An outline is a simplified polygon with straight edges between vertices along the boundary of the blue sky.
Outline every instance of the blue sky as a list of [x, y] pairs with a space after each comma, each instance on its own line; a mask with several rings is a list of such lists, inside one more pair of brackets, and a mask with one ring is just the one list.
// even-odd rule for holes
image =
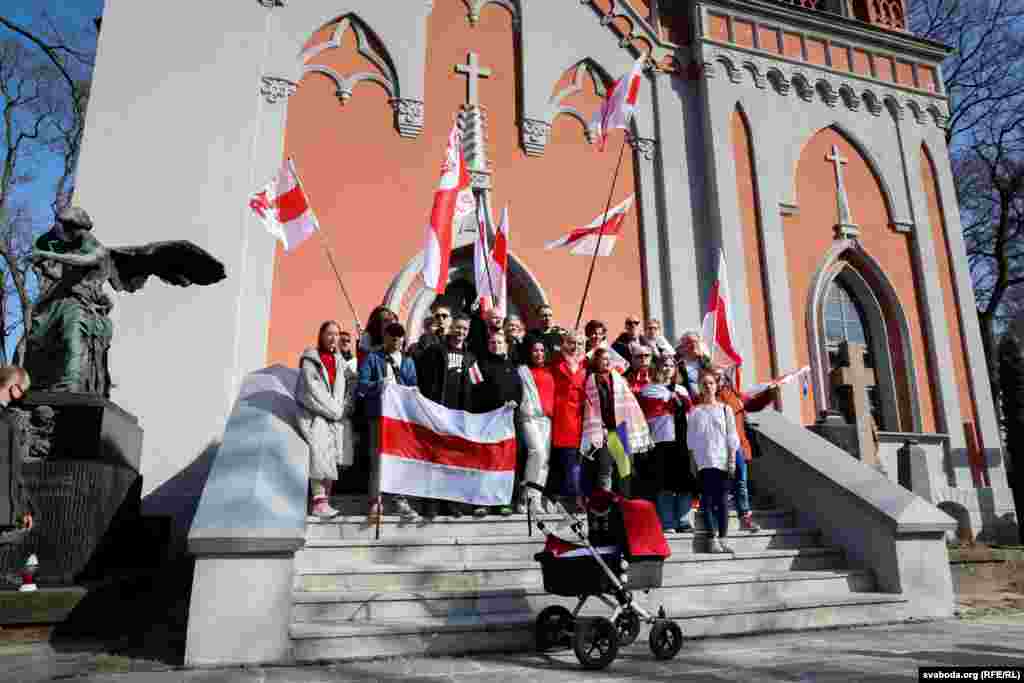
[[[11, 21], [30, 28], [40, 25], [43, 16], [48, 16], [59, 28], [77, 33], [83, 31], [90, 36], [94, 34], [92, 23], [96, 17], [101, 16], [104, 4], [104, 0], [3, 0], [0, 12]], [[23, 187], [18, 193], [18, 199], [37, 208], [36, 214], [45, 219], [53, 193], [53, 188], [60, 171], [58, 164], [52, 163], [37, 169], [38, 175], [33, 182]], [[20, 330], [6, 341], [7, 351], [11, 352], [20, 334]], [[16, 35], [0, 26], [0, 39], [7, 39]], [[17, 306], [15, 299], [8, 298], [8, 310]], [[38, 231], [45, 230], [46, 224], [36, 225]], [[94, 49], [94, 44], [86, 47]]]

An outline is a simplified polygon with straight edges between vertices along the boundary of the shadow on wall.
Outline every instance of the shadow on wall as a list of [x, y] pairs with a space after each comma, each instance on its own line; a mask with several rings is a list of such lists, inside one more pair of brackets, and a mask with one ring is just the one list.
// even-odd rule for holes
[[203, 451], [186, 467], [149, 494], [143, 499], [142, 509], [145, 516], [163, 517], [170, 520], [170, 537], [167, 555], [178, 556], [185, 552], [188, 533], [211, 468], [220, 445], [220, 441], [211, 441]]

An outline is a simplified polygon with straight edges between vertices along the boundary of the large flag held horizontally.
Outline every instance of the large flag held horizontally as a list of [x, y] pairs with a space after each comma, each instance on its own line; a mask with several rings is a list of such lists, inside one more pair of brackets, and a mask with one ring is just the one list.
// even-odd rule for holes
[[507, 314], [508, 258], [509, 230], [509, 213], [507, 205], [503, 211], [501, 221], [496, 232], [493, 245], [488, 243], [487, 232], [486, 210], [482, 202], [478, 206], [478, 233], [474, 253], [475, 284], [479, 297], [480, 310], [482, 314], [492, 309], [498, 311], [504, 318]]
[[261, 190], [250, 196], [249, 207], [260, 220], [269, 233], [282, 242], [285, 250], [290, 251], [307, 239], [318, 229], [318, 223], [303, 190], [293, 163], [289, 157], [282, 165], [276, 177]]
[[[549, 250], [561, 247], [570, 247], [570, 254], [586, 256], [593, 256], [598, 249], [597, 256], [609, 256], [615, 245], [626, 215], [635, 197], [631, 195], [622, 202], [611, 209], [605, 214], [600, 215], [586, 226], [572, 229], [568, 234], [556, 240], [547, 243], [544, 248]], [[600, 235], [600, 250], [597, 243]]]
[[511, 499], [516, 465], [516, 446], [513, 408], [505, 407], [483, 414], [448, 409], [426, 398], [414, 388], [390, 383], [383, 390], [380, 429], [380, 466], [381, 492], [462, 502], [482, 506], [507, 505]]
[[435, 192], [429, 225], [427, 226], [425, 255], [422, 274], [426, 287], [441, 295], [444, 291], [447, 281], [450, 255], [455, 228], [462, 219], [472, 211], [475, 204], [472, 193], [470, 176], [465, 163], [462, 142], [463, 135], [455, 123], [449, 136], [445, 159], [438, 188]]
[[629, 123], [635, 112], [642, 78], [643, 67], [647, 58], [646, 55], [637, 59], [629, 73], [616, 81], [607, 95], [600, 108], [593, 118], [590, 127], [600, 139], [600, 149], [604, 151], [609, 131], [617, 128], [628, 129]]
[[730, 298], [727, 271], [724, 250], [720, 250], [717, 275], [717, 279], [712, 289], [707, 312], [703, 320], [702, 335], [709, 347], [713, 361], [733, 366], [735, 375], [734, 384], [738, 391], [741, 387], [740, 378], [740, 368], [744, 360], [735, 348], [733, 333], [735, 329], [733, 325], [730, 310]]

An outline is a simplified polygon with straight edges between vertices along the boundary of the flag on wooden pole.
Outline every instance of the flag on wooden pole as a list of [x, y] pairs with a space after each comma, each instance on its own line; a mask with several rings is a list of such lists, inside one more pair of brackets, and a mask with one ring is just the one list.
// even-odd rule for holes
[[450, 133], [438, 188], [434, 195], [433, 205], [427, 230], [424, 264], [421, 272], [426, 286], [439, 294], [443, 294], [447, 282], [449, 261], [455, 227], [474, 206], [470, 176], [466, 166], [462, 144], [463, 137], [456, 121]]
[[282, 164], [276, 177], [261, 190], [250, 196], [249, 207], [260, 220], [268, 232], [283, 243], [285, 251], [291, 251], [311, 236], [318, 228], [318, 223], [299, 180], [298, 175], [290, 158]]
[[707, 312], [703, 320], [702, 329], [703, 338], [708, 345], [714, 362], [722, 362], [733, 367], [735, 372], [734, 383], [736, 389], [740, 391], [740, 368], [743, 363], [743, 359], [735, 348], [733, 337], [734, 328], [731, 317], [729, 285], [724, 250], [720, 249], [717, 275], [717, 279], [712, 289]]
[[[586, 226], [572, 229], [569, 233], [560, 238], [547, 243], [544, 248], [549, 250], [561, 247], [570, 247], [570, 253], [583, 256], [609, 256], [614, 248], [624, 220], [635, 196], [631, 195], [622, 202], [611, 209], [606, 213], [598, 216]], [[603, 236], [600, 242], [600, 249], [598, 249], [598, 236]]]
[[608, 132], [615, 128], [628, 129], [630, 121], [636, 112], [639, 90], [641, 83], [643, 67], [647, 59], [647, 54], [637, 59], [629, 73], [616, 81], [607, 95], [600, 108], [591, 121], [591, 128], [600, 139], [600, 150], [605, 150]]
[[493, 309], [499, 312], [504, 318], [507, 314], [509, 218], [508, 206], [503, 211], [501, 220], [492, 245], [487, 238], [487, 229], [486, 210], [481, 202], [478, 206], [478, 232], [474, 250], [474, 260], [475, 282], [481, 314]]

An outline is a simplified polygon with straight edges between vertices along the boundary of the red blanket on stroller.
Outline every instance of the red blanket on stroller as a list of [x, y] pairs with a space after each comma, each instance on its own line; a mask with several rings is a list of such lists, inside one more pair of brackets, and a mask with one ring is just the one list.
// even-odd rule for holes
[[668, 558], [672, 553], [663, 533], [661, 523], [653, 503], [639, 499], [628, 499], [599, 489], [589, 501], [591, 507], [599, 511], [606, 510], [609, 505], [618, 505], [622, 514], [624, 530], [630, 557], [655, 557]]

